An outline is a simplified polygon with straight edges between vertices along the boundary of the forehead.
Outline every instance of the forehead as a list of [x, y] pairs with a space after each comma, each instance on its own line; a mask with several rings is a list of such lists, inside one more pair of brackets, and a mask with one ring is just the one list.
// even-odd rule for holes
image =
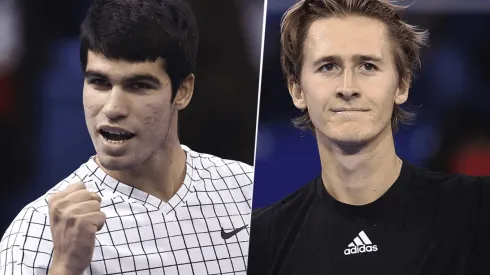
[[135, 62], [119, 59], [109, 59], [102, 55], [89, 51], [87, 57], [87, 62], [86, 71], [96, 71], [102, 73], [113, 78], [120, 78], [124, 76], [138, 74], [150, 74], [155, 76], [159, 78], [165, 78], [167, 75], [164, 69], [164, 62], [160, 59], [153, 61]]
[[387, 28], [384, 23], [378, 20], [367, 17], [354, 15], [349, 15], [345, 17], [333, 17], [317, 19], [311, 25], [308, 31], [304, 44], [304, 50], [305, 56], [309, 56], [314, 58], [329, 55], [338, 55], [342, 57], [347, 57], [354, 54], [379, 56], [384, 59], [391, 54], [391, 45], [387, 30]]

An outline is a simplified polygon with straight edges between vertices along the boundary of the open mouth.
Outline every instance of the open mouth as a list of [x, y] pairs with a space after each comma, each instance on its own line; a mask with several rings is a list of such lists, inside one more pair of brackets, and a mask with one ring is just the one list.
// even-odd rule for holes
[[120, 131], [106, 130], [101, 129], [99, 132], [106, 140], [112, 143], [122, 143], [133, 138], [135, 134], [128, 132], [124, 131]]

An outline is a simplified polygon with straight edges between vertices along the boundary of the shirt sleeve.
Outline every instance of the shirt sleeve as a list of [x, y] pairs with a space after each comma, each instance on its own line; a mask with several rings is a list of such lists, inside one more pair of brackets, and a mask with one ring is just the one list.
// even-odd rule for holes
[[269, 251], [270, 225], [272, 220], [273, 210], [273, 205], [268, 207], [259, 209], [252, 211], [252, 216], [250, 236], [250, 242], [248, 262], [247, 274], [262, 275], [268, 274], [270, 267], [270, 255]]
[[42, 213], [38, 212], [35, 208], [27, 206], [17, 216], [7, 229], [4, 234], [0, 242], [0, 275], [35, 274], [35, 275], [46, 274], [51, 261], [53, 249], [52, 238], [50, 229], [48, 216]]

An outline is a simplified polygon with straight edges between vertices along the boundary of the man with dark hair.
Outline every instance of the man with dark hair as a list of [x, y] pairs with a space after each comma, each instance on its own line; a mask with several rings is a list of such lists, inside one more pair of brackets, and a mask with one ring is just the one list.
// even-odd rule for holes
[[245, 274], [247, 258], [253, 177], [253, 167], [243, 163], [193, 151], [188, 147], [180, 144], [178, 134], [178, 115], [189, 103], [192, 97], [198, 45], [198, 32], [193, 12], [184, 0], [96, 0], [89, 10], [81, 28], [80, 59], [84, 74], [83, 103], [87, 127], [97, 153], [69, 176], [39, 198], [24, 207], [6, 231], [0, 243], [0, 274]]
[[490, 274], [487, 262], [490, 255], [488, 247], [490, 234], [490, 179], [457, 175], [446, 175], [427, 171], [399, 158], [395, 151], [393, 135], [399, 122], [408, 122], [413, 115], [399, 107], [407, 100], [413, 71], [420, 62], [420, 48], [425, 45], [427, 33], [407, 24], [400, 18], [397, 7], [384, 0], [300, 0], [283, 15], [281, 26], [281, 61], [294, 105], [305, 113], [293, 122], [298, 128], [311, 130], [317, 139], [322, 170], [318, 177], [300, 189], [278, 202], [253, 213], [248, 274], [257, 275], [392, 274]]

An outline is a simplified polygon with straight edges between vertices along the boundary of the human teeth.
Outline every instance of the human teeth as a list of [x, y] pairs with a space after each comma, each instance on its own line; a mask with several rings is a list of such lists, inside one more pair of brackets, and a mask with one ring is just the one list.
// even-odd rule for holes
[[122, 131], [107, 130], [105, 131], [111, 134], [115, 134], [120, 135], [125, 134], [129, 134], [128, 132]]
[[108, 142], [115, 144], [120, 144], [125, 142], [125, 140], [109, 140], [107, 139]]

